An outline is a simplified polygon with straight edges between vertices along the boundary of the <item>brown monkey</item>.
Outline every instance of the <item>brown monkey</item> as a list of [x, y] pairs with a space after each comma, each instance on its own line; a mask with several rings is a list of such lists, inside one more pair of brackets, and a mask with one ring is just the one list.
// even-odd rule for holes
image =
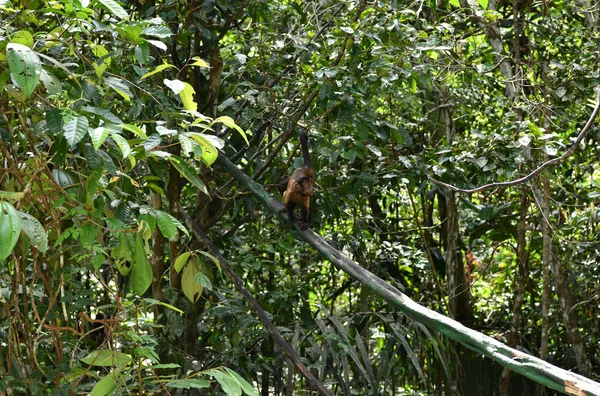
[[278, 188], [283, 197], [283, 203], [288, 213], [289, 219], [292, 225], [295, 223], [294, 213], [294, 209], [298, 204], [301, 208], [301, 222], [298, 223], [298, 227], [303, 230], [309, 228], [311, 215], [310, 206], [310, 201], [311, 197], [314, 193], [314, 174], [308, 148], [308, 141], [306, 132], [302, 129], [299, 134], [300, 141], [304, 159], [304, 167], [296, 169], [289, 178], [285, 179], [279, 184]]

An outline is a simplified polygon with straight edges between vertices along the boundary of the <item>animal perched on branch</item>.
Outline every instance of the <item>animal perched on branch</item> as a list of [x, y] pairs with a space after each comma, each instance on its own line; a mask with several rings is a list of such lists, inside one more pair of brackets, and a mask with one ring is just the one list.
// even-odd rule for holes
[[308, 148], [308, 141], [306, 132], [301, 129], [299, 135], [304, 161], [304, 167], [296, 169], [289, 178], [285, 179], [279, 184], [278, 188], [283, 197], [283, 203], [288, 214], [291, 225], [295, 224], [294, 209], [298, 204], [301, 209], [301, 218], [298, 227], [303, 230], [310, 228], [310, 220], [311, 216], [310, 203], [311, 198], [314, 193], [314, 174]]

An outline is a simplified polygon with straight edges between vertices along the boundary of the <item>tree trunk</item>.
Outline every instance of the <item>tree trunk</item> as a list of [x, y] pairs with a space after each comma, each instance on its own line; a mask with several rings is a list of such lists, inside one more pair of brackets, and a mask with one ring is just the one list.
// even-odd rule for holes
[[[507, 341], [507, 345], [513, 348], [517, 346], [518, 336], [518, 331], [520, 326], [521, 312], [521, 308], [524, 301], [526, 289], [526, 284], [528, 277], [528, 270], [527, 266], [528, 256], [528, 252], [526, 246], [526, 231], [528, 202], [527, 187], [523, 186], [521, 189], [521, 196], [519, 213], [518, 234], [517, 261], [518, 267], [514, 306], [513, 307], [513, 316], [510, 330]], [[508, 394], [510, 379], [512, 371], [505, 367], [502, 373], [500, 383], [500, 396], [507, 396]]]

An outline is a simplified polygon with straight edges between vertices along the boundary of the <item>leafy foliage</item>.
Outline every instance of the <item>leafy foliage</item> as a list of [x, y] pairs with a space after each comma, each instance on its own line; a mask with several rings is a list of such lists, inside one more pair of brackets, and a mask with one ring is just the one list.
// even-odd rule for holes
[[[461, 350], [437, 334], [392, 311], [298, 241], [217, 165], [219, 156], [227, 156], [255, 180], [272, 189], [302, 161], [296, 155], [298, 123], [308, 131], [319, 191], [314, 200], [313, 228], [336, 247], [419, 302], [511, 344], [511, 327], [520, 315], [516, 345], [537, 355], [545, 344], [556, 365], [599, 379], [594, 347], [598, 342], [598, 215], [597, 126], [574, 155], [527, 185], [460, 196], [430, 179], [465, 188], [515, 179], [566, 150], [587, 118], [598, 82], [598, 52], [597, 11], [566, 2], [493, 4], [458, 1], [421, 3], [184, 1], [100, 2], [5, 2], [0, 5], [0, 297], [0, 392], [67, 393], [154, 392], [169, 389], [201, 393], [205, 387], [231, 395], [306, 391], [307, 385], [285, 362], [285, 356], [233, 289], [215, 258], [204, 251], [180, 220], [184, 210], [217, 244], [251, 292], [319, 380], [339, 394], [423, 392], [488, 394], [498, 387], [499, 367]], [[550, 224], [553, 266], [548, 283], [543, 224]], [[529, 390], [531, 385], [517, 378], [511, 386]], [[548, 340], [538, 325], [549, 320]], [[551, 291], [549, 304], [543, 297], [543, 287]], [[481, 379], [473, 390], [469, 375]]]

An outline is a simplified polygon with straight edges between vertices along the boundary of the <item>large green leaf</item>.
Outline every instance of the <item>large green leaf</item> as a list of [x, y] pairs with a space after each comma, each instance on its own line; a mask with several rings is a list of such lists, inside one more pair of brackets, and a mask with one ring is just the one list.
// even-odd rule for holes
[[225, 369], [230, 376], [236, 380], [244, 392], [245, 393], [250, 396], [259, 396], [259, 394], [257, 390], [247, 381], [236, 372], [226, 367], [225, 368]]
[[202, 160], [207, 166], [211, 166], [217, 159], [218, 155], [218, 150], [209, 139], [205, 135], [195, 132], [190, 132], [185, 134], [186, 136], [191, 138], [198, 143], [202, 150]]
[[99, 0], [99, 2], [105, 6], [108, 10], [121, 19], [128, 19], [129, 17], [126, 10], [114, 0]]
[[147, 260], [146, 253], [141, 235], [139, 233], [136, 237], [134, 252], [134, 259], [131, 272], [131, 288], [139, 295], [143, 295], [150, 286], [152, 281], [152, 268]]
[[98, 381], [91, 391], [90, 396], [103, 396], [111, 394], [117, 385], [118, 371], [112, 371], [101, 379], [102, 380]]
[[18, 43], [9, 43], [6, 48], [7, 50], [7, 57], [11, 73], [15, 81], [28, 98], [32, 94], [40, 79], [42, 67], [40, 60], [36, 53], [26, 46]]
[[63, 128], [65, 138], [71, 147], [74, 147], [85, 135], [88, 131], [89, 122], [86, 116], [76, 116], [69, 121]]
[[211, 386], [210, 381], [202, 379], [185, 379], [181, 380], [171, 380], [164, 383], [167, 387], [181, 389], [196, 389], [207, 388]]
[[171, 239], [175, 238], [177, 235], [177, 229], [179, 229], [187, 235], [189, 235], [187, 229], [175, 218], [171, 215], [162, 211], [156, 210], [152, 212], [156, 213], [155, 214], [158, 226], [161, 232], [166, 238]]
[[48, 250], [48, 237], [46, 232], [41, 223], [34, 217], [26, 213], [22, 212], [18, 212], [20, 219], [20, 224], [22, 229], [29, 238], [33, 246], [41, 252], [44, 253]]
[[9, 202], [0, 201], [0, 260], [4, 260], [9, 256], [17, 242], [21, 231], [21, 225], [18, 212]]
[[221, 386], [222, 390], [229, 396], [242, 396], [242, 389], [238, 381], [227, 374], [217, 369], [213, 369], [206, 372], [205, 374], [213, 376], [217, 380]]
[[131, 152], [131, 148], [127, 140], [123, 137], [114, 131], [111, 131], [111, 136], [121, 151], [123, 158], [127, 158]]
[[196, 170], [185, 162], [182, 158], [173, 155], [168, 157], [168, 158], [171, 163], [180, 173], [183, 176], [195, 186], [207, 195], [209, 195], [208, 191], [206, 187], [202, 181], [198, 178]]
[[124, 353], [110, 350], [97, 350], [92, 352], [85, 357], [80, 359], [82, 362], [88, 365], [98, 366], [103, 367], [123, 367], [129, 364], [132, 360], [131, 356]]
[[195, 260], [191, 260], [186, 266], [182, 274], [181, 279], [182, 290], [184, 294], [191, 302], [195, 303], [201, 295], [203, 290], [203, 286], [195, 282], [196, 275], [202, 270], [198, 264]]
[[94, 128], [94, 129], [90, 128], [89, 127], [88, 132], [90, 136], [95, 150], [97, 151], [104, 142], [108, 136], [111, 131], [109, 128], [103, 127]]

